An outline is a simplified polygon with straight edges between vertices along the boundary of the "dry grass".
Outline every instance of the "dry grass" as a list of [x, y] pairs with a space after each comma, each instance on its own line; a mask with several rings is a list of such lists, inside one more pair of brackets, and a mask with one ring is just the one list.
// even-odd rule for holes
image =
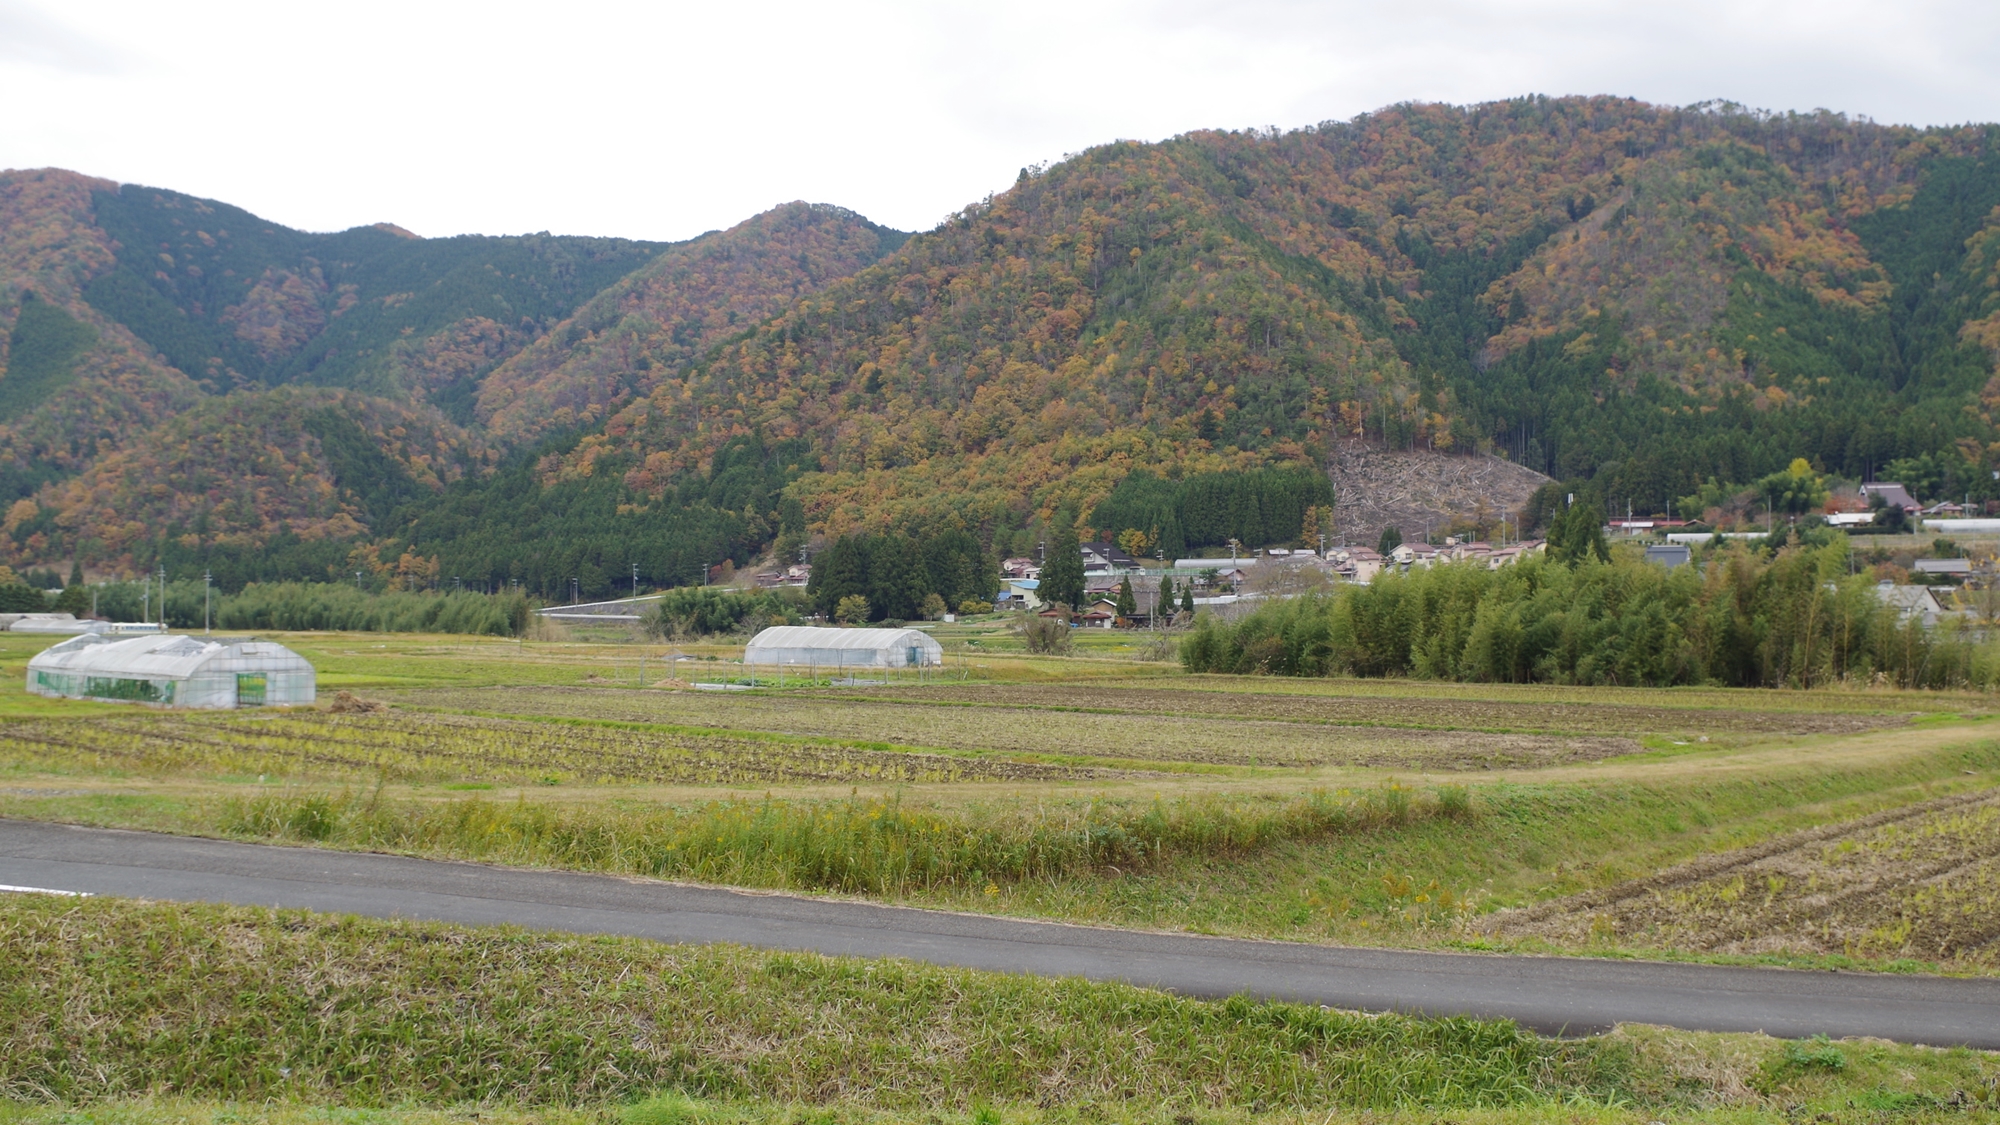
[[1916, 804], [1784, 836], [1758, 846], [1707, 856], [1646, 878], [1492, 917], [1482, 927], [1501, 935], [1537, 937], [1571, 945], [1606, 944], [1752, 955], [1773, 953], [1914, 959], [1967, 969], [1990, 969], [2000, 962], [2000, 790], [1987, 790]]

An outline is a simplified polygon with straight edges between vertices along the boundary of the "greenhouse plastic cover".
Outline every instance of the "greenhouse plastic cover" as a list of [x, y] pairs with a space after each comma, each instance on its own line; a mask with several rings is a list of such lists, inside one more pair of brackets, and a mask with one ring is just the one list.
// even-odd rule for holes
[[172, 679], [184, 679], [196, 673], [210, 659], [236, 646], [244, 657], [272, 657], [300, 659], [284, 646], [269, 642], [237, 642], [230, 644], [183, 635], [158, 635], [111, 639], [98, 634], [87, 634], [53, 646], [31, 659], [31, 667], [49, 670]]
[[[316, 676], [310, 663], [278, 643], [238, 638], [211, 639], [182, 635], [119, 637], [91, 633], [55, 644], [29, 660], [27, 689], [34, 694], [79, 698], [106, 698], [104, 685], [151, 684], [142, 696], [120, 698], [190, 707], [225, 708], [247, 705], [310, 705], [316, 698]], [[256, 698], [240, 697], [247, 679], [258, 683]]]
[[900, 666], [910, 663], [907, 654], [912, 648], [918, 651], [918, 662], [935, 666], [942, 663], [942, 645], [921, 630], [905, 628], [836, 628], [801, 626], [775, 626], [759, 632], [746, 647], [745, 660], [752, 663], [827, 664]]

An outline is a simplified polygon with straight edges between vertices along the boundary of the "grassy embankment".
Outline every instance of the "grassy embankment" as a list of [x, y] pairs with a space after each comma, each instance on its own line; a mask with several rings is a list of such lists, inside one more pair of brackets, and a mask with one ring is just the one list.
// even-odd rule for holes
[[2000, 751], [1983, 739], [1986, 696], [1876, 692], [1642, 691], [1178, 677], [1063, 687], [997, 683], [876, 691], [719, 695], [616, 690], [618, 661], [637, 662], [618, 648], [337, 636], [294, 638], [328, 680], [399, 702], [385, 714], [186, 716], [35, 700], [0, 679], [6, 761], [0, 812], [44, 818], [883, 897], [926, 904], [1113, 924], [1302, 939], [1743, 958], [1777, 963], [1992, 971], [1984, 952], [1896, 939], [1896, 929], [1850, 919], [1857, 942], [1774, 942], [1749, 953], [1646, 933], [1554, 926], [1496, 935], [1476, 923], [1486, 909], [1610, 886], [1698, 856], [2000, 780]]
[[1294, 1005], [1187, 1000], [1125, 986], [821, 957], [246, 909], [15, 896], [0, 899], [0, 1003], [9, 1031], [0, 1050], [0, 1092], [15, 1103], [1, 1115], [32, 1119], [149, 1121], [184, 1113], [196, 1121], [227, 1102], [248, 1119], [376, 1120], [365, 1107], [404, 1107], [383, 1120], [436, 1120], [427, 1110], [456, 1106], [645, 1125], [678, 1121], [1137, 1121], [1336, 1120], [1368, 1109], [1410, 1120], [1774, 1120], [1823, 1111], [1842, 1119], [1983, 1109], [1996, 1104], [2000, 1057], [1968, 1051], [1627, 1030], [1582, 1040], [1544, 1040], [1503, 1023], [1359, 1016]]

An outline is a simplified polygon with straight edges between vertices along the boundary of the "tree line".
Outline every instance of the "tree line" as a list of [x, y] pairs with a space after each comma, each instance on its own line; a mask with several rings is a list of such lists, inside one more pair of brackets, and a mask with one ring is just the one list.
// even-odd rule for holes
[[1184, 554], [1191, 548], [1224, 546], [1232, 539], [1252, 548], [1300, 540], [1311, 513], [1334, 507], [1335, 493], [1325, 473], [1307, 469], [1276, 469], [1198, 474], [1179, 480], [1164, 479], [1144, 470], [1134, 471], [1091, 511], [1087, 522], [1109, 540], [1116, 542], [1123, 532], [1136, 531], [1148, 537], [1150, 551], [1170, 559]]
[[888, 620], [909, 620], [988, 608], [998, 588], [998, 566], [976, 537], [964, 530], [944, 529], [917, 537], [897, 533], [841, 536], [815, 557], [807, 591], [818, 611], [830, 619], [852, 624]]

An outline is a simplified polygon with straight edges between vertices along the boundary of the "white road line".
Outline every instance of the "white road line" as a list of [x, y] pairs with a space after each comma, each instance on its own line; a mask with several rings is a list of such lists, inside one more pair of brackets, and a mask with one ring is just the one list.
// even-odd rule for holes
[[0, 893], [15, 893], [40, 894], [73, 897], [92, 897], [90, 893], [57, 889], [8, 885], [0, 884]]

